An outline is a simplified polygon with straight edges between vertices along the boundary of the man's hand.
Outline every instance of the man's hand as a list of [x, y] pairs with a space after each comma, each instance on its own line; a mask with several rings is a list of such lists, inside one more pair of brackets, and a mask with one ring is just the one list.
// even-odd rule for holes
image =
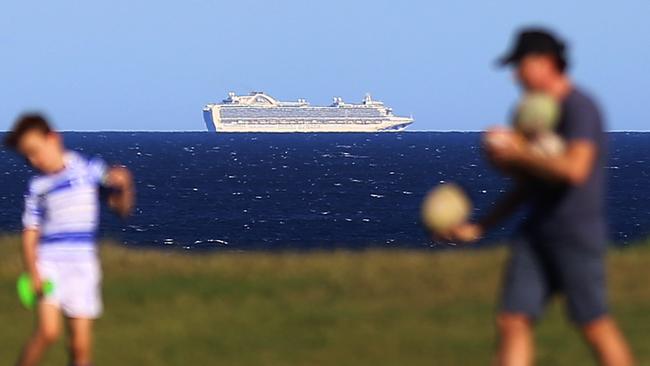
[[502, 170], [509, 170], [519, 161], [521, 156], [527, 153], [526, 144], [523, 136], [513, 130], [501, 128], [494, 128], [486, 131], [484, 135], [484, 147], [489, 161]]
[[436, 237], [433, 239], [440, 239], [451, 242], [471, 243], [477, 241], [482, 237], [484, 233], [484, 228], [480, 225], [475, 223], [471, 223], [467, 222], [457, 226], [451, 229], [447, 232]]
[[128, 169], [121, 167], [112, 167], [109, 171], [106, 178], [106, 185], [116, 191], [111, 193], [108, 198], [108, 204], [111, 209], [124, 218], [129, 215], [133, 209], [135, 201], [135, 197], [134, 186], [132, 176]]
[[479, 240], [484, 234], [484, 229], [479, 224], [471, 223], [466, 223], [456, 227], [452, 231], [452, 238], [456, 241], [468, 243], [475, 242]]

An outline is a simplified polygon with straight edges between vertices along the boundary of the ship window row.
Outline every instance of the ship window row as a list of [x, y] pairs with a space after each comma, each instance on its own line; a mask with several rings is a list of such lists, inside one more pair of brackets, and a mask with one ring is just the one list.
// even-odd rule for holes
[[282, 125], [305, 124], [379, 124], [385, 120], [260, 120], [262, 119], [254, 120], [246, 120], [228, 119], [226, 120], [221, 120], [221, 123], [226, 124], [234, 124], [257, 125]]
[[378, 110], [369, 108], [349, 109], [322, 109], [300, 108], [247, 108], [228, 108], [219, 110], [222, 118], [310, 118], [314, 117], [319, 118], [358, 118], [381, 117], [384, 115]]

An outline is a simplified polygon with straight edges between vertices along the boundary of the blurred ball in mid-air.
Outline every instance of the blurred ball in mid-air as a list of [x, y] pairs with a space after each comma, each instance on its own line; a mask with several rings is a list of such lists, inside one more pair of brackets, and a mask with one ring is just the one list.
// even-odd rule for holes
[[553, 131], [557, 124], [560, 112], [560, 108], [559, 104], [554, 98], [549, 95], [544, 93], [535, 92], [524, 95], [517, 108], [516, 115], [514, 121], [514, 128], [526, 135], [531, 135], [547, 131]]
[[427, 229], [433, 233], [442, 234], [448, 233], [451, 229], [467, 221], [469, 217], [472, 207], [470, 200], [464, 191], [458, 185], [451, 183], [444, 183], [431, 190], [424, 198], [421, 209], [421, 218], [422, 222]]

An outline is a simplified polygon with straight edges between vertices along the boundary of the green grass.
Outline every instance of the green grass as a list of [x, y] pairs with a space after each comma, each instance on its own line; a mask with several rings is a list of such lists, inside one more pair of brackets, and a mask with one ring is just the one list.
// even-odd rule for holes
[[[504, 249], [436, 252], [422, 251], [390, 251], [283, 253], [220, 253], [193, 255], [175, 252], [141, 251], [106, 244], [103, 248], [105, 315], [96, 324], [96, 365], [103, 365], [485, 365], [489, 363], [495, 342], [493, 323], [496, 293], [506, 253]], [[647, 282], [650, 277], [650, 245], [641, 245], [624, 250], [613, 250], [609, 258], [611, 298], [614, 312], [631, 342], [640, 365], [650, 365], [650, 290]], [[34, 322], [32, 315], [18, 306], [14, 286], [21, 268], [18, 239], [8, 237], [0, 240], [0, 319], [0, 365], [11, 365]], [[538, 360], [540, 365], [587, 365], [593, 362], [579, 335], [565, 320], [561, 303], [555, 303], [537, 330]], [[65, 353], [62, 340], [48, 355], [44, 365], [64, 365]]]

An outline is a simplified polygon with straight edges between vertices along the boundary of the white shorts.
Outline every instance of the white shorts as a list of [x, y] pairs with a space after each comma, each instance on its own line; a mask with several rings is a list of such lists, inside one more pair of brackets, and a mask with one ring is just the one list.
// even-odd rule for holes
[[101, 293], [101, 267], [98, 259], [94, 258], [89, 260], [77, 261], [59, 261], [40, 259], [36, 262], [37, 269], [43, 281], [48, 280], [52, 281], [54, 290], [41, 301], [46, 304], [50, 304], [60, 308], [66, 317], [92, 319], [98, 318], [101, 314], [103, 309]]

